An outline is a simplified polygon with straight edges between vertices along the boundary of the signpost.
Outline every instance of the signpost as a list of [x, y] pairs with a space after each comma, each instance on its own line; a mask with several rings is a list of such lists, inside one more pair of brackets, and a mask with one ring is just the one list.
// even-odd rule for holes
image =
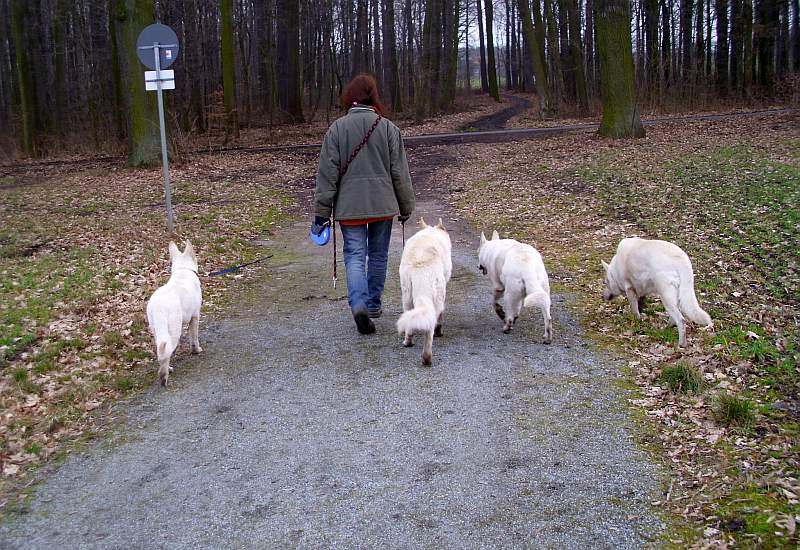
[[168, 26], [157, 23], [144, 28], [137, 39], [137, 56], [142, 63], [152, 71], [145, 71], [145, 86], [147, 91], [156, 91], [157, 95], [162, 155], [162, 165], [167, 213], [168, 230], [170, 234], [174, 233], [174, 225], [169, 176], [169, 171], [162, 91], [175, 89], [174, 70], [165, 70], [175, 62], [179, 52], [179, 45], [177, 36], [173, 30]]

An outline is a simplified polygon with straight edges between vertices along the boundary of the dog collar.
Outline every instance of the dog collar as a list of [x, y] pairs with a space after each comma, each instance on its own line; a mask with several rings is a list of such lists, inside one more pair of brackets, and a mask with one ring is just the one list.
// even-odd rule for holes
[[199, 272], [195, 269], [194, 269], [187, 267], [177, 267], [179, 268], [175, 268], [175, 270], [179, 270], [182, 269], [191, 271], [197, 275], [198, 273]]

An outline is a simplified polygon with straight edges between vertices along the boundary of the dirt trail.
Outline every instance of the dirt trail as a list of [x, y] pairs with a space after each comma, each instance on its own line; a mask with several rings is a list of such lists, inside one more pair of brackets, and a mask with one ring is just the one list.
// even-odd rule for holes
[[540, 314], [525, 310], [513, 334], [505, 335], [489, 304], [489, 285], [476, 269], [476, 232], [440, 205], [430, 174], [449, 159], [444, 149], [419, 149], [409, 154], [419, 198], [418, 212], [431, 220], [443, 217], [453, 240], [454, 276], [449, 287], [443, 337], [435, 340], [433, 369], [420, 367], [420, 347], [403, 348], [393, 326], [401, 311], [397, 271], [401, 250], [400, 227], [395, 227], [383, 317], [377, 321], [377, 334], [367, 337], [357, 335], [341, 289], [329, 287], [329, 251], [309, 245], [305, 220], [279, 236], [273, 250], [283, 261], [263, 271], [252, 292], [239, 298], [230, 318], [203, 324], [201, 338], [205, 353], [195, 357], [180, 353], [169, 389], [153, 388], [124, 406], [123, 422], [115, 438], [72, 457], [38, 487], [26, 510], [0, 527], [0, 548], [133, 548], [400, 547], [475, 548], [526, 547], [581, 548], [589, 547], [638, 548], [655, 537], [661, 525], [649, 503], [658, 498], [660, 472], [632, 442], [632, 428], [617, 384], [618, 367], [588, 344], [568, 307], [569, 297], [553, 295], [554, 342], [543, 346]]
[[524, 98], [508, 94], [503, 94], [502, 97], [504, 101], [510, 102], [510, 106], [493, 114], [482, 117], [464, 125], [460, 130], [464, 132], [468, 132], [498, 130], [504, 128], [507, 121], [527, 109], [531, 106], [531, 102]]

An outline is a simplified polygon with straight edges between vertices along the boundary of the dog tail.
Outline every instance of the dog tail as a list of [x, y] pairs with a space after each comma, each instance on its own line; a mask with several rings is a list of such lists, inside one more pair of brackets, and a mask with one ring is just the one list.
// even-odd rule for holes
[[404, 312], [396, 323], [397, 329], [399, 334], [412, 333], [417, 332], [432, 333], [435, 329], [437, 322], [437, 316], [434, 305], [431, 299], [426, 297], [417, 298], [417, 307], [411, 310]]
[[157, 342], [157, 357], [159, 361], [165, 358], [167, 354], [166, 350], [168, 343], [166, 340], [161, 340]]
[[679, 309], [684, 316], [695, 323], [705, 326], [714, 326], [708, 313], [701, 308], [697, 300], [694, 289], [694, 277], [691, 264], [685, 267], [680, 270], [678, 294]]

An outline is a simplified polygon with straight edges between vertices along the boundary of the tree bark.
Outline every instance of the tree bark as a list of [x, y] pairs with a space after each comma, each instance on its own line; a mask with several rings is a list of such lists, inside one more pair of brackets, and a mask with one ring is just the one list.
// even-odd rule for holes
[[399, 112], [403, 110], [396, 43], [394, 1], [382, 1], [383, 49], [383, 65], [385, 77], [385, 86], [390, 98], [393, 112]]
[[484, 0], [484, 4], [486, 20], [486, 36], [488, 53], [487, 76], [489, 88], [489, 95], [499, 102], [500, 100], [495, 59], [495, 52], [493, 34], [493, 9], [492, 0]]
[[742, 19], [743, 23], [742, 28], [743, 33], [742, 36], [744, 54], [743, 75], [743, 92], [748, 97], [750, 96], [754, 73], [753, 36], [753, 0], [743, 0], [743, 4]]
[[231, 0], [220, 0], [221, 28], [221, 62], [223, 81], [224, 106], [226, 115], [225, 134], [225, 141], [226, 145], [232, 135], [237, 140], [239, 135], [237, 109], [237, 101], [235, 71], [235, 63], [233, 41], [232, 8]]
[[296, 123], [304, 120], [302, 105], [302, 92], [300, 84], [299, 37], [299, 5], [298, 0], [277, 0], [276, 10], [277, 30], [277, 50], [276, 63], [278, 71], [277, 82], [279, 105]]
[[534, 71], [536, 89], [539, 97], [540, 117], [549, 116], [557, 111], [556, 106], [553, 101], [552, 94], [548, 81], [545, 62], [541, 44], [533, 25], [528, 0], [519, 0], [518, 7], [520, 18], [522, 22], [524, 40], [527, 45], [529, 55], [531, 59]]
[[692, 48], [692, 38], [693, 0], [680, 0], [680, 36], [682, 57], [680, 69], [680, 74], [683, 80], [684, 84], [691, 80], [692, 66], [692, 58], [691, 54]]
[[25, 35], [23, 31], [26, 25], [25, 21], [28, 15], [28, 5], [26, 0], [11, 0], [11, 31], [14, 47], [20, 112], [22, 125], [21, 140], [21, 146], [24, 153], [28, 156], [33, 156], [37, 153], [36, 146], [35, 93], [33, 79], [28, 57], [28, 46], [25, 41]]
[[659, 11], [658, 0], [645, 0], [644, 4], [645, 14], [645, 40], [647, 55], [646, 80], [651, 98], [656, 96], [658, 92], [659, 78], [659, 60], [658, 37]]
[[481, 2], [484, 0], [476, 0], [479, 35], [480, 65], [481, 89], [483, 93], [488, 93], [489, 89], [486, 58], [483, 17], [482, 13]]
[[146, 92], [143, 83], [143, 73], [136, 51], [136, 41], [141, 31], [154, 21], [153, 2], [146, 0], [118, 0], [117, 20], [124, 65], [126, 106], [128, 115], [128, 165], [135, 167], [146, 167], [158, 165], [160, 158], [160, 145], [159, 126], [155, 93]]
[[716, 85], [718, 93], [722, 96], [727, 95], [728, 87], [728, 0], [716, 0], [716, 7], [715, 7], [717, 19], [716, 28], [716, 46], [715, 57]]
[[549, 57], [549, 67], [548, 74], [550, 78], [550, 84], [553, 96], [553, 105], [560, 106], [563, 94], [563, 77], [560, 59], [558, 32], [556, 21], [553, 9], [552, 0], [544, 0], [545, 13], [545, 17], [547, 24], [547, 38]]
[[792, 4], [792, 32], [791, 30], [792, 38], [792, 70], [795, 72], [800, 72], [800, 1], [796, 0], [791, 0]]
[[567, 15], [569, 20], [571, 59], [571, 70], [573, 74], [573, 79], [575, 84], [576, 96], [581, 113], [585, 113], [588, 109], [588, 97], [582, 50], [580, 27], [580, 9], [578, 4], [578, 0], [562, 0], [562, 7], [566, 6]]
[[598, 0], [597, 27], [598, 54], [600, 59], [602, 102], [602, 119], [599, 133], [604, 136], [618, 138], [643, 137], [645, 132], [640, 120], [639, 110], [636, 104], [633, 60], [630, 29], [629, 0]]

